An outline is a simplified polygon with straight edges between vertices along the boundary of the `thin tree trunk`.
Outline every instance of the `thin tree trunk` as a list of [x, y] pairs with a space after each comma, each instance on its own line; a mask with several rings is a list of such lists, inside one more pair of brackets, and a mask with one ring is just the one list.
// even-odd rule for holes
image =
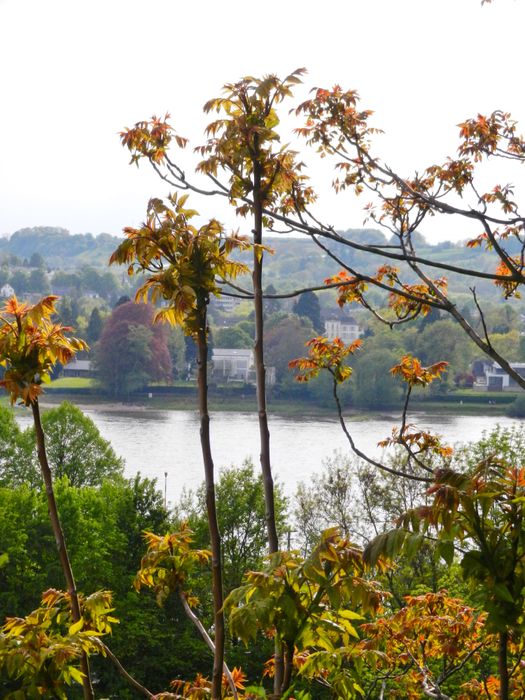
[[[45, 487], [48, 505], [48, 511], [58, 551], [60, 563], [62, 568], [70, 598], [72, 618], [75, 623], [82, 619], [74, 577], [58, 512], [54, 491], [52, 476], [47, 457], [44, 434], [41, 421], [38, 400], [36, 399], [31, 402], [36, 438], [38, 458]], [[87, 655], [83, 652], [81, 658], [81, 669], [84, 675], [83, 684], [83, 693], [86, 700], [92, 700], [94, 697]]]
[[198, 395], [200, 419], [200, 436], [205, 475], [206, 497], [206, 504], [212, 556], [212, 584], [214, 615], [215, 642], [212, 681], [212, 700], [220, 700], [222, 693], [222, 675], [224, 660], [224, 649], [225, 637], [223, 607], [223, 596], [220, 535], [217, 518], [214, 476], [214, 465], [211, 452], [209, 424], [207, 374], [208, 349], [206, 321], [206, 299], [199, 298], [197, 304], [197, 311], [199, 319], [199, 327], [197, 335], [198, 355]]
[[281, 694], [286, 692], [289, 688], [291, 683], [292, 677], [293, 668], [294, 644], [287, 644], [286, 648], [286, 652], [284, 662], [284, 667], [283, 680], [281, 690]]
[[[276, 526], [274, 496], [274, 484], [272, 475], [270, 455], [270, 436], [268, 424], [266, 401], [266, 374], [264, 360], [264, 341], [263, 336], [264, 330], [262, 276], [263, 254], [260, 248], [255, 247], [252, 278], [253, 282], [255, 322], [255, 332], [254, 355], [256, 374], [257, 401], [260, 437], [260, 461], [264, 484], [267, 533], [270, 553], [278, 552], [279, 546]], [[262, 246], [262, 208], [260, 186], [260, 165], [255, 161], [254, 166], [254, 246]]]
[[508, 632], [499, 632], [498, 659], [498, 666], [500, 682], [499, 700], [509, 700], [509, 681], [508, 660], [507, 656], [508, 652]]
[[[274, 485], [271, 466], [270, 451], [270, 436], [268, 424], [266, 401], [266, 374], [264, 360], [264, 327], [262, 279], [263, 251], [256, 247], [262, 245], [262, 222], [263, 210], [261, 196], [261, 165], [254, 159], [254, 189], [253, 193], [254, 207], [254, 251], [252, 279], [253, 283], [255, 322], [255, 332], [254, 355], [256, 374], [256, 386], [260, 441], [260, 461], [263, 481], [265, 500], [265, 513], [269, 550], [270, 554], [279, 551], [279, 545], [276, 524], [274, 494]], [[276, 639], [274, 662], [274, 695], [280, 698], [280, 692], [283, 682], [283, 657], [281, 644]]]

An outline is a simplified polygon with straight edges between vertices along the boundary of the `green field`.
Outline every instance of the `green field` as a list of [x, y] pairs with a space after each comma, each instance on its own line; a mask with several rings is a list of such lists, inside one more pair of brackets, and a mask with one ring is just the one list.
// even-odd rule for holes
[[93, 378], [77, 377], [62, 377], [53, 381], [48, 385], [44, 386], [46, 391], [56, 389], [92, 389], [95, 385], [95, 381]]

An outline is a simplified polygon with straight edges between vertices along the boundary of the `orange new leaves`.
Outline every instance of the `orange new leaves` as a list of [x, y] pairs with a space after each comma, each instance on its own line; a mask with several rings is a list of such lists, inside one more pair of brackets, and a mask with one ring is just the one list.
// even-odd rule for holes
[[453, 454], [453, 447], [442, 445], [440, 437], [424, 430], [414, 430], [414, 425], [408, 424], [401, 429], [393, 427], [392, 432], [392, 436], [378, 442], [378, 446], [384, 448], [396, 445], [405, 445], [409, 448], [411, 453], [415, 455], [423, 453], [433, 453], [447, 458]]
[[[155, 700], [179, 700], [183, 698], [187, 700], [207, 700], [210, 696], [211, 686], [211, 682], [201, 674], [198, 674], [193, 681], [186, 681], [178, 679], [171, 681], [170, 685], [176, 693], [161, 693], [155, 696]], [[231, 672], [232, 679], [236, 689], [241, 691], [245, 689], [246, 674], [240, 668], [234, 667]], [[224, 700], [228, 700], [233, 696], [228, 693], [229, 684], [226, 676], [223, 676], [223, 696]], [[239, 698], [245, 698], [248, 700], [255, 697], [250, 693], [247, 695], [238, 695]]]
[[429, 697], [445, 697], [438, 692], [443, 681], [461, 669], [463, 664], [471, 657], [474, 661], [479, 660], [479, 652], [490, 641], [484, 630], [484, 613], [479, 614], [459, 599], [450, 597], [445, 590], [435, 593], [429, 593], [419, 596], [405, 596], [405, 607], [394, 614], [360, 626], [366, 638], [359, 646], [366, 651], [377, 650], [377, 663], [390, 671], [389, 676], [394, 680], [387, 696], [393, 698], [421, 698], [423, 689], [428, 690]]
[[153, 116], [151, 120], [137, 122], [133, 128], [127, 129], [120, 133], [122, 144], [129, 149], [132, 154], [131, 163], [138, 163], [139, 160], [144, 157], [156, 164], [162, 163], [167, 158], [167, 150], [173, 138], [179, 147], [184, 147], [188, 140], [177, 135], [174, 130], [168, 122], [170, 115], [167, 113], [163, 119]]
[[[405, 445], [410, 451], [412, 455], [431, 453], [445, 457], [449, 457], [453, 452], [451, 447], [443, 445], [438, 436], [424, 430], [416, 430], [414, 425], [404, 424], [401, 429], [392, 428], [392, 436], [379, 442], [378, 445], [383, 448], [394, 445]], [[403, 356], [399, 364], [394, 366], [390, 371], [393, 376], [399, 377], [409, 385], [410, 390], [415, 386], [426, 387], [441, 376], [447, 369], [448, 363], [444, 361], [438, 362], [426, 367], [421, 364], [420, 360], [408, 354]]]
[[294, 359], [289, 362], [289, 368], [299, 370], [295, 380], [302, 382], [306, 382], [318, 375], [320, 370], [324, 369], [330, 372], [337, 383], [342, 383], [352, 374], [352, 368], [343, 362], [348, 355], [355, 353], [361, 345], [361, 341], [357, 340], [346, 346], [339, 337], [331, 341], [321, 335], [308, 341], [305, 346], [309, 348], [308, 357]]
[[342, 307], [347, 303], [363, 303], [363, 293], [368, 289], [367, 283], [362, 279], [351, 275], [343, 269], [338, 274], [324, 280], [325, 284], [330, 286], [337, 285], [337, 290], [338, 294], [337, 301], [338, 305]]
[[498, 110], [487, 116], [479, 114], [474, 118], [459, 124], [460, 132], [463, 142], [459, 150], [461, 155], [473, 156], [474, 161], [480, 161], [484, 155], [488, 156], [497, 154], [520, 160], [525, 156], [525, 142], [522, 136], [516, 134], [517, 123], [511, 118], [509, 113]]
[[8, 617], [1, 629], [0, 668], [6, 671], [8, 677], [16, 680], [23, 690], [16, 691], [3, 697], [49, 697], [67, 700], [66, 687], [75, 683], [82, 684], [83, 674], [79, 668], [81, 653], [105, 655], [105, 648], [99, 643], [99, 637], [111, 632], [111, 626], [119, 621], [111, 616], [112, 594], [108, 591], [99, 591], [85, 598], [80, 595], [79, 600], [82, 616], [78, 622], [73, 623], [70, 595], [60, 590], [50, 589], [43, 593], [41, 606], [24, 617]]
[[57, 297], [49, 295], [33, 306], [18, 302], [15, 296], [7, 301], [0, 313], [0, 320], [4, 323], [0, 327], [0, 364], [6, 368], [3, 380], [0, 383], [10, 395], [11, 404], [19, 400], [27, 406], [36, 400], [42, 391], [41, 384], [48, 381], [55, 362], [67, 364], [77, 352], [87, 349], [87, 344], [82, 340], [65, 336], [64, 332], [71, 329], [52, 322]]
[[411, 284], [401, 282], [399, 275], [399, 268], [386, 264], [378, 268], [375, 275], [367, 278], [354, 276], [342, 269], [338, 274], [323, 280], [328, 287], [336, 285], [338, 294], [337, 303], [341, 308], [347, 303], [359, 303], [366, 306], [364, 295], [368, 288], [368, 281], [372, 284], [378, 283], [384, 289], [389, 287], [393, 290], [389, 293], [388, 304], [398, 319], [411, 318], [420, 314], [427, 315], [430, 311], [433, 304], [438, 302], [438, 293], [445, 294], [447, 289], [447, 281], [444, 277], [435, 279], [428, 285], [423, 283]]
[[[280, 122], [274, 106], [292, 95], [292, 88], [300, 82], [305, 69], [298, 69], [282, 80], [274, 75], [268, 75], [259, 80], [249, 75], [236, 83], [224, 85], [225, 97], [211, 99], [204, 107], [205, 112], [215, 111], [225, 116], [209, 124], [206, 131], [208, 138], [207, 144], [195, 150], [205, 159], [197, 166], [197, 170], [215, 178], [221, 169], [230, 173], [229, 194], [231, 203], [237, 206], [237, 213], [244, 216], [252, 210], [254, 203], [250, 200], [256, 187], [260, 197], [258, 206], [283, 213], [303, 210], [307, 204], [315, 199], [312, 189], [306, 185], [307, 178], [300, 173], [304, 165], [296, 160], [296, 153], [285, 146], [278, 146], [280, 138], [276, 128]], [[266, 223], [272, 225], [269, 218]]]
[[207, 550], [192, 549], [193, 534], [187, 524], [183, 523], [178, 532], [160, 536], [150, 532], [144, 532], [144, 538], [148, 546], [147, 551], [141, 561], [141, 567], [136, 576], [134, 583], [135, 588], [139, 590], [143, 587], [152, 588], [156, 594], [157, 604], [162, 605], [170, 594], [176, 592], [183, 592], [189, 605], [195, 605], [198, 601], [184, 590], [187, 579], [197, 566], [201, 566], [207, 563], [212, 554]]
[[411, 386], [427, 386], [436, 379], [440, 378], [441, 374], [447, 369], [448, 363], [443, 361], [435, 363], [427, 367], [423, 367], [420, 361], [416, 358], [409, 355], [402, 356], [401, 362], [390, 370], [393, 376], [398, 376]]
[[367, 136], [380, 131], [368, 126], [368, 119], [374, 113], [369, 110], [361, 110], [357, 108], [359, 97], [356, 90], [343, 91], [341, 86], [337, 85], [331, 90], [319, 88], [314, 89], [314, 98], [304, 102], [296, 110], [296, 114], [305, 114], [307, 118], [305, 127], [296, 129], [297, 133], [306, 138], [307, 143], [317, 145], [320, 154], [329, 154], [339, 151], [345, 152], [345, 145], [347, 141], [354, 141], [366, 150], [368, 145]]
[[[513, 296], [520, 299], [521, 295], [518, 290], [523, 282], [522, 277], [522, 266], [520, 257], [509, 258], [509, 263], [516, 266], [514, 270], [510, 269], [508, 264], [504, 261], [501, 261], [497, 268], [496, 274], [507, 277], [509, 281], [496, 279], [494, 282], [495, 285], [503, 289], [505, 298], [509, 298]], [[514, 272], [519, 269], [519, 275], [516, 280], [516, 272]]]

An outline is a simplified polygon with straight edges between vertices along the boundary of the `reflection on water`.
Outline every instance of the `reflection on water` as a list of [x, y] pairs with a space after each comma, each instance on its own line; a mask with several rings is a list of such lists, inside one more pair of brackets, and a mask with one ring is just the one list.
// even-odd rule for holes
[[[85, 414], [92, 418], [104, 438], [110, 441], [116, 452], [126, 460], [126, 472], [130, 477], [140, 470], [142, 475], [157, 479], [160, 488], [164, 488], [165, 472], [168, 501], [175, 502], [184, 488], [196, 489], [203, 480], [203, 474], [200, 450], [198, 414], [192, 411], [112, 411], [91, 407], [84, 409]], [[307, 481], [310, 474], [320, 470], [323, 460], [333, 455], [334, 451], [348, 452], [348, 446], [337, 421], [317, 418], [282, 418], [271, 415], [270, 424], [272, 456], [274, 473], [288, 494], [293, 494], [298, 481]], [[212, 415], [211, 434], [214, 460], [217, 468], [240, 463], [250, 457], [257, 465], [259, 432], [257, 417], [254, 413], [220, 412]], [[477, 440], [484, 431], [492, 430], [497, 422], [503, 426], [522, 424], [520, 420], [503, 417], [479, 416], [433, 415], [421, 413], [412, 415], [411, 421], [421, 427], [440, 433], [449, 444]], [[367, 417], [365, 421], [353, 420], [348, 424], [358, 448], [369, 453], [379, 454], [378, 441], [390, 435], [392, 426], [397, 419], [393, 416]], [[29, 412], [17, 413], [17, 418], [24, 427], [32, 421]]]

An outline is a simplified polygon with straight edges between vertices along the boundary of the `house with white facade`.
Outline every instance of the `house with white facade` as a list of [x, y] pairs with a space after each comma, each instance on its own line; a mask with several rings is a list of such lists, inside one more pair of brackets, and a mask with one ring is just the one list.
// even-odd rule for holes
[[236, 349], [224, 348], [212, 348], [212, 354], [213, 372], [214, 378], [220, 380], [228, 382], [233, 381], [243, 381], [248, 383], [250, 378], [250, 372], [254, 366], [254, 359], [253, 350], [241, 348]]
[[340, 316], [328, 318], [325, 322], [325, 335], [329, 340], [333, 340], [336, 338], [340, 338], [345, 344], [349, 344], [360, 338], [363, 332], [363, 331], [356, 321], [351, 317], [342, 317]]
[[[213, 375], [214, 380], [225, 382], [241, 382], [254, 385], [256, 384], [256, 376], [254, 364], [254, 354], [252, 349], [240, 348], [241, 349], [213, 348], [212, 353]], [[276, 379], [275, 367], [266, 367], [266, 386], [274, 386]]]
[[6, 283], [0, 289], [0, 297], [4, 298], [8, 298], [13, 296], [15, 294], [15, 290], [13, 288], [10, 284]]
[[[521, 388], [510, 375], [495, 362], [485, 362], [482, 376], [477, 376], [474, 385], [474, 389], [492, 391], [514, 391], [521, 390]], [[510, 362], [511, 368], [517, 372], [520, 376], [525, 378], [525, 363], [521, 362]]]
[[92, 366], [92, 364], [90, 360], [74, 358], [71, 362], [64, 366], [62, 373], [62, 377], [84, 377], [88, 378], [94, 376], [94, 372]]

